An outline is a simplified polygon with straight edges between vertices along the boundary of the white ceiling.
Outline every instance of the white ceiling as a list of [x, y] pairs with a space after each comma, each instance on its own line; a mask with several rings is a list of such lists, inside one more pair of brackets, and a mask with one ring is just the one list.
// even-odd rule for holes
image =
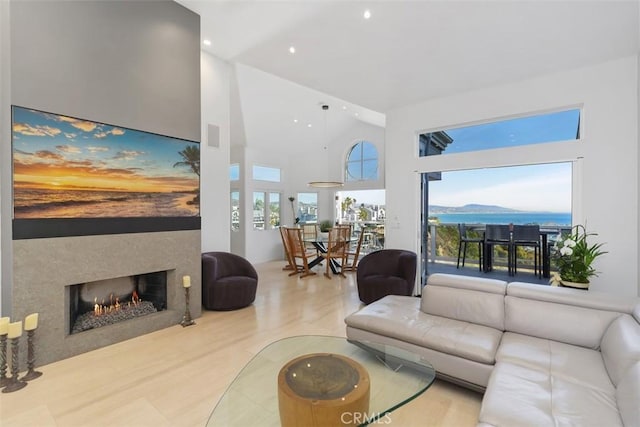
[[[542, 74], [585, 66], [637, 53], [640, 45], [640, 0], [615, 1], [545, 0], [405, 1], [401, 0], [373, 1], [224, 1], [178, 0], [182, 4], [201, 15], [201, 34], [213, 43], [204, 49], [228, 61], [247, 65], [359, 106], [383, 113], [393, 108], [418, 102], [427, 99], [528, 78]], [[371, 10], [371, 19], [365, 20], [362, 15], [365, 9]], [[294, 56], [287, 51], [290, 45], [297, 47]]]

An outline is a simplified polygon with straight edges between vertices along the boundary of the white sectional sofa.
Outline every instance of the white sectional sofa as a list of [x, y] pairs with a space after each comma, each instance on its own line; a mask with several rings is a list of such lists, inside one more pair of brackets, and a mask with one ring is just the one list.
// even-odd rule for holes
[[413, 351], [432, 364], [440, 377], [484, 392], [478, 426], [627, 426], [640, 426], [640, 298], [621, 298], [602, 293], [521, 283], [453, 275], [432, 274], [420, 297], [386, 296], [345, 318], [348, 339], [389, 344]]

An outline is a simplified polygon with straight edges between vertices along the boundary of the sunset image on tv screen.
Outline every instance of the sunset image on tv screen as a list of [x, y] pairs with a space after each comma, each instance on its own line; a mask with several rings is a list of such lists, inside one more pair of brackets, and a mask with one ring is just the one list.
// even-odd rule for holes
[[84, 218], [107, 217], [182, 217], [199, 215], [199, 195], [200, 151], [198, 143], [96, 122], [14, 106], [12, 114], [14, 218]]

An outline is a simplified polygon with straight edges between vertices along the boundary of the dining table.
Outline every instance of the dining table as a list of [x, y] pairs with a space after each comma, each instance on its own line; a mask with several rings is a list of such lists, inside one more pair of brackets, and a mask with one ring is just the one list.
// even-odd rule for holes
[[[310, 269], [321, 263], [326, 258], [321, 255], [328, 253], [328, 244], [329, 240], [328, 236], [319, 234], [314, 237], [309, 237], [303, 238], [303, 242], [309, 243], [318, 251], [319, 255], [314, 259], [308, 263]], [[330, 261], [330, 265], [331, 271], [335, 274], [339, 274], [342, 267], [339, 261], [332, 258]], [[346, 240], [347, 244], [349, 244], [355, 240], [353, 236], [349, 236]]]

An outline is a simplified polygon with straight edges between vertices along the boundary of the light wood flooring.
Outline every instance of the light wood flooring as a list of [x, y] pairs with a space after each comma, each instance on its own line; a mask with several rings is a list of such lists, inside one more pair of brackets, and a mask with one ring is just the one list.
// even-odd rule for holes
[[[178, 325], [169, 328], [38, 368], [44, 375], [21, 390], [10, 394], [0, 394], [0, 427], [27, 426], [154, 426], [204, 426], [218, 400], [243, 366], [265, 346], [277, 339], [289, 336], [311, 334], [345, 336], [344, 317], [360, 307], [354, 273], [348, 273], [346, 279], [335, 276], [330, 280], [322, 276], [322, 267], [316, 267], [317, 275], [305, 278], [289, 277], [282, 269], [283, 261], [256, 265], [260, 279], [255, 303], [248, 308], [227, 312], [204, 312], [194, 326], [184, 328]], [[437, 381], [424, 394], [391, 414], [392, 426], [442, 426], [463, 427], [476, 425], [482, 395], [441, 381]]]

